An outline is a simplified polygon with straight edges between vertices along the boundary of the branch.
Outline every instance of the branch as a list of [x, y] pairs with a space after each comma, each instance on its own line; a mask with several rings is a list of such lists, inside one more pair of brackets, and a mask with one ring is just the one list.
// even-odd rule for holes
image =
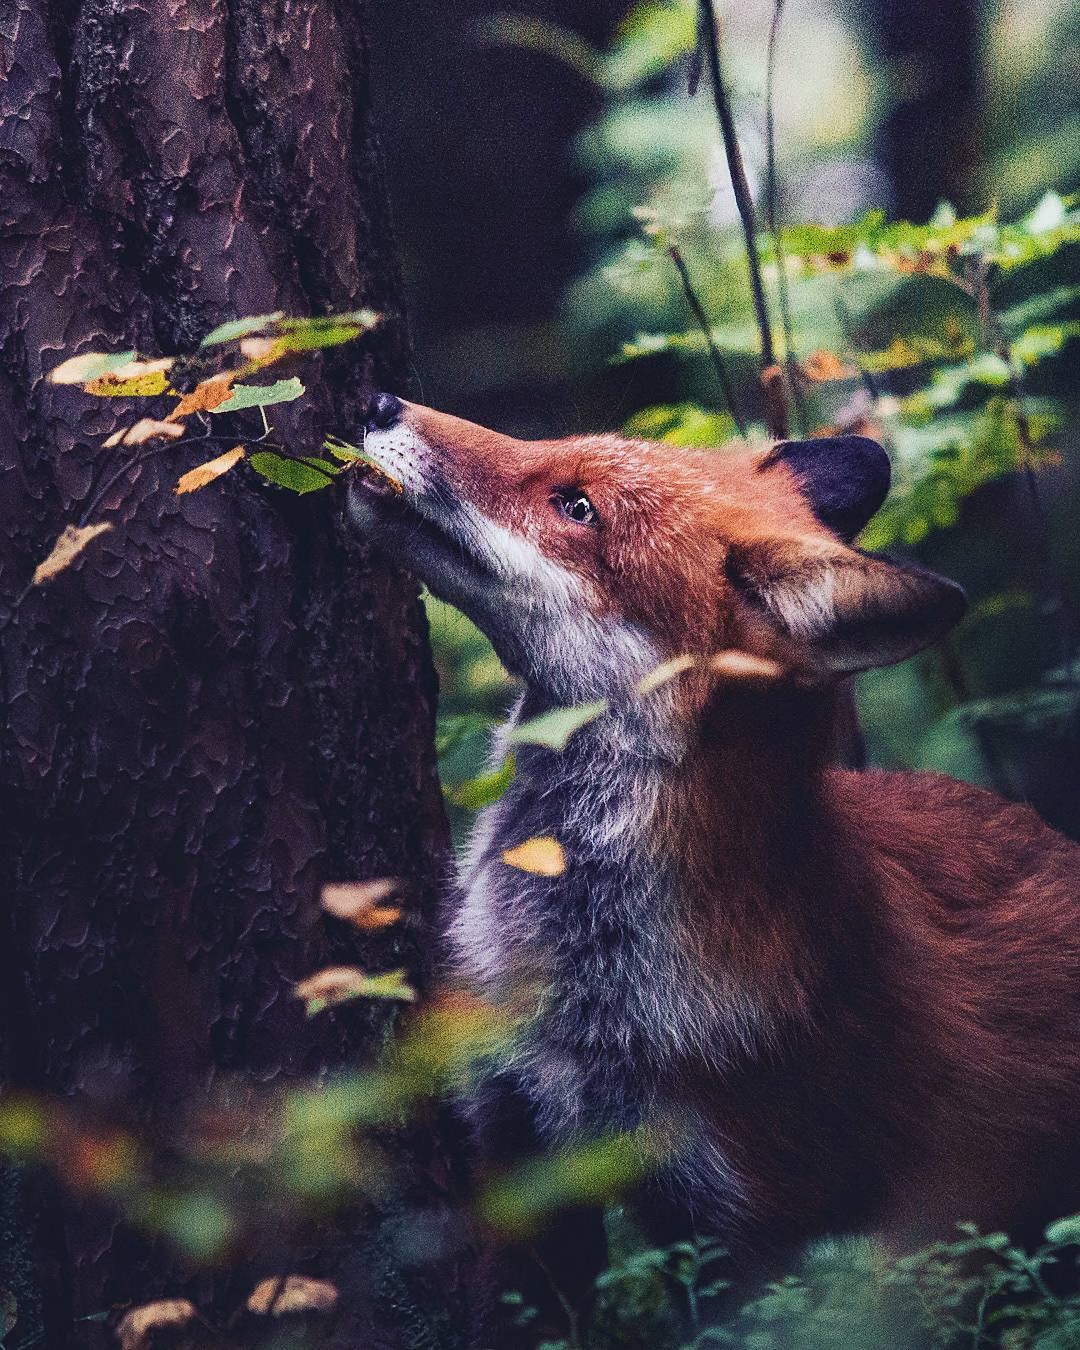
[[667, 251], [678, 272], [687, 301], [703, 333], [710, 356], [730, 412], [741, 437], [746, 440], [747, 429], [737, 407], [732, 384], [720, 351], [714, 340], [708, 318], [692, 284], [687, 267], [678, 247], [672, 244]]

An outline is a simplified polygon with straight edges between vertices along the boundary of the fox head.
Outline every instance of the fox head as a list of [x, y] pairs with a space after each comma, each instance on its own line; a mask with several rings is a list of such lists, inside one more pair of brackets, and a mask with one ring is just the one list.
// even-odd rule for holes
[[876, 442], [858, 437], [780, 443], [769, 448], [695, 451], [608, 435], [582, 435], [547, 441], [525, 441], [380, 393], [369, 408], [362, 460], [349, 478], [349, 508], [354, 521], [386, 551], [478, 624], [509, 669], [558, 702], [613, 696], [670, 657], [735, 648], [779, 663], [805, 681], [825, 683], [852, 672], [903, 660], [943, 635], [960, 618], [966, 602], [959, 586], [933, 573], [861, 552], [850, 543], [880, 506], [889, 487], [889, 458]]

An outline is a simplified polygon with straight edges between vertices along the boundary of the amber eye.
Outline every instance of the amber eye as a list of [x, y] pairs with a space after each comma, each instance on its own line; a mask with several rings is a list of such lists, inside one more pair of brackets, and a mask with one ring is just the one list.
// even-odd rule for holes
[[581, 492], [570, 490], [558, 490], [552, 494], [552, 503], [567, 518], [578, 524], [586, 525], [596, 523], [597, 513], [588, 497]]

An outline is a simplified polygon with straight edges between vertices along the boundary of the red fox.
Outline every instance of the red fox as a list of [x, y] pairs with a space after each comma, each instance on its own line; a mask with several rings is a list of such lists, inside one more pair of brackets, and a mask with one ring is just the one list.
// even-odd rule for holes
[[[538, 981], [544, 991], [527, 1040], [486, 1092], [478, 1135], [496, 1162], [536, 1140], [548, 1147], [662, 1118], [679, 1122], [681, 1147], [649, 1188], [646, 1218], [660, 1238], [693, 1232], [722, 1239], [743, 1271], [770, 1270], [820, 1234], [863, 1232], [908, 1249], [967, 1220], [1030, 1238], [1049, 1220], [1080, 1208], [1080, 850], [1022, 806], [933, 774], [841, 771], [830, 763], [837, 684], [850, 673], [903, 660], [941, 637], [963, 615], [965, 596], [956, 584], [922, 569], [862, 553], [851, 542], [885, 500], [890, 461], [874, 441], [851, 437], [704, 453], [598, 434], [527, 443], [381, 393], [369, 409], [364, 450], [378, 470], [351, 475], [349, 511], [378, 545], [475, 621], [526, 688], [513, 721], [589, 700], [607, 699], [608, 712], [574, 734], [565, 751], [517, 745], [517, 779], [477, 823], [448, 937], [459, 977], [495, 1001]], [[563, 844], [565, 871], [545, 878], [505, 865], [503, 851], [545, 834]], [[578, 1219], [557, 1243], [572, 1281], [601, 1250]], [[634, 688], [662, 662], [683, 655], [702, 659], [644, 696]], [[735, 650], [751, 659], [711, 668], [707, 658]]]

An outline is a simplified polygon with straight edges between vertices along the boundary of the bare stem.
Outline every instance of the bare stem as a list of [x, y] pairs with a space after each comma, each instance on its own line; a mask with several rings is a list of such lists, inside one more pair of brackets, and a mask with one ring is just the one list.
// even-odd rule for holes
[[743, 232], [755, 313], [761, 344], [763, 372], [776, 365], [772, 336], [757, 250], [755, 212], [738, 141], [730, 103], [722, 72], [715, 12], [712, 0], [699, 0], [701, 26], [717, 115]]
[[693, 285], [684, 260], [678, 247], [673, 245], [667, 250], [678, 272], [688, 304], [704, 336], [710, 356], [731, 415], [741, 436], [746, 439], [747, 429], [737, 407], [732, 384], [721, 353], [714, 340], [708, 318]]
[[766, 195], [767, 225], [773, 241], [777, 267], [777, 284], [785, 350], [785, 362], [790, 390], [795, 406], [800, 433], [806, 435], [808, 420], [800, 382], [800, 374], [794, 345], [793, 326], [784, 256], [780, 234], [780, 221], [777, 186], [775, 119], [775, 82], [776, 54], [784, 0], [775, 0], [767, 47], [766, 104], [766, 138], [767, 160]]

